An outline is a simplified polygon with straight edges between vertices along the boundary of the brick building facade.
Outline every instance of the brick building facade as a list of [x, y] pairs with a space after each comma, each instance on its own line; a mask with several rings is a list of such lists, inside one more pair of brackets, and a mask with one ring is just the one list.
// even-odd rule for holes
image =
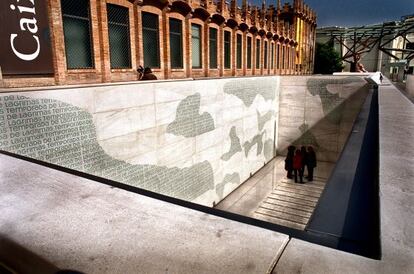
[[237, 1], [211, 0], [48, 0], [47, 5], [53, 68], [53, 74], [14, 74], [3, 71], [0, 85], [4, 87], [13, 87], [99, 83], [137, 80], [136, 70], [139, 65], [151, 67], [158, 79], [244, 76], [249, 75], [288, 75], [312, 73], [315, 41], [316, 15], [302, 0], [294, 0], [293, 5], [285, 4], [281, 7], [280, 0], [267, 7], [263, 4], [261, 8], [250, 6], [243, 0], [242, 7], [237, 7]]

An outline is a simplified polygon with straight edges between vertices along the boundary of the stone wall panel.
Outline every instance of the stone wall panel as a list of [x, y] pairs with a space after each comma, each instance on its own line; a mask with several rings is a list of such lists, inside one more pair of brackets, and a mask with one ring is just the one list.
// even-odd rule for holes
[[[18, 93], [1, 94], [0, 99], [0, 113], [2, 128], [0, 148], [9, 151], [100, 176], [149, 190], [211, 206], [216, 204], [262, 166], [264, 161], [272, 156], [264, 156], [264, 141], [273, 138], [276, 116], [272, 114], [259, 124], [257, 113], [274, 113], [278, 83], [277, 76], [264, 79], [241, 78], [236, 81], [225, 79], [147, 83], [137, 83], [27, 92], [23, 96]], [[234, 94], [224, 92], [229, 88], [233, 90], [246, 85], [255, 89], [248, 97], [248, 104], [244, 103], [242, 93]], [[235, 138], [229, 135], [233, 127], [238, 140], [238, 147], [230, 149], [231, 143]]]

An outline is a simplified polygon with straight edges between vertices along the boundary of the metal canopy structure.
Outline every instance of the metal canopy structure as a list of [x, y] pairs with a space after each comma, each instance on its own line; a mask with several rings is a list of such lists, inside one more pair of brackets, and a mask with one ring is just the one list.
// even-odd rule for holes
[[[345, 54], [341, 51], [342, 60], [351, 63], [357, 63], [362, 55], [369, 52], [377, 45], [379, 50], [390, 56], [398, 61], [403, 59], [409, 61], [414, 58], [414, 48], [409, 47], [399, 48], [390, 47], [389, 44], [395, 39], [401, 36], [405, 43], [413, 44], [414, 42], [407, 39], [407, 34], [414, 33], [414, 15], [401, 18], [404, 20], [398, 21], [386, 22], [382, 24], [378, 24], [365, 26], [348, 28], [334, 27], [318, 29], [316, 33], [332, 37], [331, 38], [331, 42], [336, 41], [346, 49]], [[394, 52], [401, 52], [401, 57], [394, 55]]]

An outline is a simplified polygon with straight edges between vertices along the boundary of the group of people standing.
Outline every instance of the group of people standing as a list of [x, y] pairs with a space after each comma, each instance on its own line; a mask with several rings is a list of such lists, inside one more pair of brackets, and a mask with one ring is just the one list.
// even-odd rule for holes
[[303, 178], [306, 165], [308, 171], [308, 175], [307, 177], [308, 181], [313, 181], [313, 172], [315, 167], [317, 163], [316, 156], [315, 152], [312, 146], [307, 147], [303, 146], [299, 149], [292, 145], [288, 147], [288, 152], [285, 161], [285, 169], [287, 172], [287, 178], [292, 179], [294, 175], [295, 182], [298, 183], [298, 175], [299, 177], [299, 183], [304, 183]]

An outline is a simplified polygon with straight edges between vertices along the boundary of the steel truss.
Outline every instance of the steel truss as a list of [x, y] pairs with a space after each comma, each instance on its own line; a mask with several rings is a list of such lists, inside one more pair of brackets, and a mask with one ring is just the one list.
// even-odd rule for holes
[[[414, 58], [414, 49], [410, 48], [399, 48], [387, 47], [388, 44], [398, 37], [402, 37], [405, 43], [414, 43], [414, 41], [409, 41], [407, 38], [407, 34], [414, 33], [414, 20], [413, 19], [400, 21], [388, 22], [381, 24], [366, 26], [347, 28], [325, 29], [318, 30], [318, 34], [323, 34], [331, 37], [330, 42], [338, 42], [341, 46], [341, 52], [342, 60], [349, 63], [357, 63], [362, 56], [372, 50], [378, 44], [378, 49], [398, 61], [404, 59], [408, 62]], [[396, 56], [393, 52], [402, 52], [401, 57]], [[343, 54], [343, 47], [347, 51]]]

